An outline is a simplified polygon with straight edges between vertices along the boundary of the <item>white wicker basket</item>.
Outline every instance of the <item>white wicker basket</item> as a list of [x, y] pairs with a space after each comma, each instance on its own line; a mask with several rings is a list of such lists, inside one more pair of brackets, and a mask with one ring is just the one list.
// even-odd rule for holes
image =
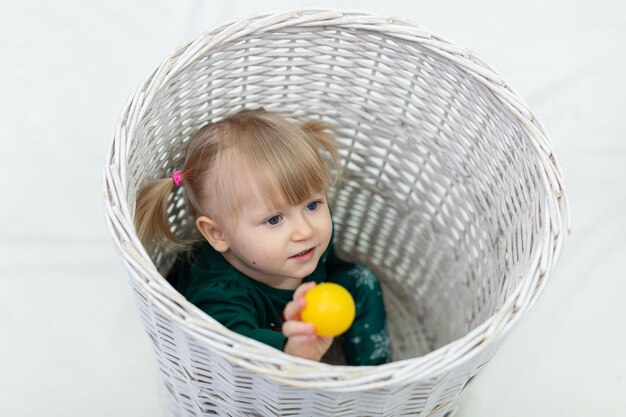
[[[569, 216], [560, 168], [542, 125], [503, 78], [474, 54], [405, 19], [352, 12], [301, 10], [261, 16], [226, 24], [183, 45], [148, 76], [124, 108], [107, 156], [104, 182], [106, 217], [114, 240], [128, 269], [142, 319], [156, 353], [171, 414], [179, 416], [221, 415], [340, 416], [385, 415], [449, 416], [456, 410], [465, 387], [494, 354], [513, 324], [530, 308], [545, 285], [558, 256]], [[198, 127], [243, 108], [265, 107], [298, 121], [316, 117], [335, 125], [346, 176], [331, 192], [337, 248], [341, 256], [367, 264], [379, 272], [383, 283], [395, 362], [375, 367], [352, 367], [302, 360], [229, 331], [188, 302], [163, 279], [172, 257], [158, 251], [147, 254], [132, 227], [137, 188], [145, 179], [162, 178], [183, 164], [185, 142]], [[186, 234], [194, 224], [187, 216], [180, 191], [170, 208], [176, 232]]]

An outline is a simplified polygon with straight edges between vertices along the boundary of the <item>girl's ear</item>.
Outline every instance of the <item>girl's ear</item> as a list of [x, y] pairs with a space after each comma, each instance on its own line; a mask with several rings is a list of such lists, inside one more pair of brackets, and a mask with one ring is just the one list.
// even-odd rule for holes
[[221, 252], [225, 252], [229, 247], [222, 229], [214, 220], [206, 216], [201, 216], [196, 219], [196, 225], [200, 232], [216, 251]]

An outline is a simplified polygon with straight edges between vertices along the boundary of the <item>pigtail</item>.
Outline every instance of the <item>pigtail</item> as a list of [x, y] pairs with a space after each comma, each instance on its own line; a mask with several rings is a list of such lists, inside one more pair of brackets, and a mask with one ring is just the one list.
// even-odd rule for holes
[[142, 243], [149, 253], [158, 243], [165, 243], [172, 248], [179, 250], [185, 246], [184, 242], [171, 232], [167, 211], [168, 202], [174, 184], [171, 178], [149, 181], [142, 186], [138, 194], [135, 218], [135, 228]]
[[337, 182], [341, 175], [341, 165], [336, 142], [332, 137], [324, 132], [326, 130], [332, 130], [331, 126], [318, 120], [310, 120], [303, 124], [302, 128], [314, 141], [322, 146], [328, 153], [332, 159], [335, 170], [335, 177], [333, 183]]

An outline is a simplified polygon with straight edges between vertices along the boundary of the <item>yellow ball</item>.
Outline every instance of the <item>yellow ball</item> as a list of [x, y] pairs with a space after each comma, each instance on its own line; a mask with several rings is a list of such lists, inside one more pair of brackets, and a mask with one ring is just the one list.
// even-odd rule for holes
[[338, 336], [347, 331], [354, 321], [356, 308], [354, 300], [350, 293], [343, 287], [334, 283], [321, 283], [313, 288], [305, 295], [306, 305], [301, 314], [302, 320], [314, 325], [316, 334], [323, 337], [330, 336]]

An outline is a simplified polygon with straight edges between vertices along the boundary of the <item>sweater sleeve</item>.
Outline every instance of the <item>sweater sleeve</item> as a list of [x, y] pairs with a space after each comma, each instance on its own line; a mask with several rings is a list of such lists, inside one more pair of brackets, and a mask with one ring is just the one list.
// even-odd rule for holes
[[189, 300], [203, 311], [229, 329], [243, 335], [269, 345], [279, 350], [283, 350], [286, 338], [282, 332], [260, 327], [260, 312], [262, 307], [250, 290], [240, 283], [232, 280], [227, 277], [221, 279], [207, 281], [194, 291]]

